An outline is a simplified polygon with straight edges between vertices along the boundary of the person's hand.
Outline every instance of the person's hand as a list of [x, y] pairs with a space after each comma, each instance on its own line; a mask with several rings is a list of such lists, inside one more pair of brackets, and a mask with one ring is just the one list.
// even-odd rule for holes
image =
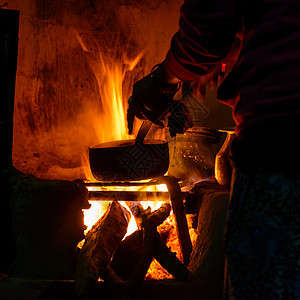
[[174, 96], [180, 87], [180, 80], [172, 75], [167, 69], [163, 62], [151, 73], [134, 84], [132, 95], [128, 101], [129, 105], [127, 113], [127, 118], [129, 134], [132, 134], [133, 125], [135, 117], [148, 120], [162, 127], [164, 126], [162, 122], [164, 119], [168, 118], [168, 126], [170, 131], [170, 135], [173, 137], [178, 133], [184, 133], [189, 128], [193, 126], [190, 115], [186, 107], [183, 103], [173, 100]]
[[133, 89], [132, 95], [128, 101], [129, 107], [127, 113], [127, 125], [129, 130], [129, 134], [132, 134], [133, 125], [135, 117], [142, 119], [150, 120], [152, 122], [163, 127], [162, 121], [165, 117], [166, 112], [172, 101], [175, 93], [171, 93], [167, 94], [163, 93], [152, 78], [152, 74], [151, 73], [134, 84]]

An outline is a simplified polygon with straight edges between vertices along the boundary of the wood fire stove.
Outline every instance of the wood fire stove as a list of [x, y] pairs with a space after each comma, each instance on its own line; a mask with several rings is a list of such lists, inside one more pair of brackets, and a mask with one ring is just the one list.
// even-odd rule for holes
[[[186, 218], [184, 211], [184, 200], [188, 192], [182, 192], [177, 178], [170, 176], [163, 176], [154, 180], [150, 180], [146, 182], [94, 182], [86, 183], [86, 187], [92, 187], [105, 188], [97, 191], [90, 189], [89, 193], [89, 200], [106, 201], [118, 200], [128, 202], [132, 202], [131, 206], [134, 210], [134, 206], [140, 201], [155, 201], [159, 199], [163, 201], [170, 200], [177, 225], [178, 234], [180, 246], [183, 254], [184, 263], [187, 265], [189, 261], [190, 255], [192, 250], [192, 246]], [[158, 185], [161, 184], [166, 184], [168, 190], [167, 192], [157, 191], [142, 191], [146, 187]], [[130, 191], [126, 190], [120, 191], [112, 191], [106, 188], [110, 187], [137, 187], [138, 191]]]
[[[190, 273], [187, 268], [192, 250], [192, 246], [186, 216], [184, 210], [184, 200], [189, 192], [182, 192], [179, 183], [178, 179], [172, 176], [162, 176], [160, 178], [137, 182], [136, 181], [122, 182], [87, 182], [86, 186], [89, 191], [89, 201], [124, 201], [134, 217], [143, 237], [141, 256], [137, 258], [137, 262], [129, 278], [121, 278], [128, 281], [127, 285], [134, 288], [142, 283], [154, 257], [171, 275], [178, 279], [185, 281], [189, 279]], [[175, 220], [178, 240], [182, 256], [183, 264], [175, 255], [162, 241], [156, 227], [162, 223], [169, 215], [172, 207]], [[83, 245], [84, 255], [79, 254], [80, 267], [78, 285], [81, 285], [79, 289], [79, 294], [84, 292], [85, 286], [82, 289], [82, 277], [83, 269], [87, 269], [86, 263], [82, 263], [82, 260], [92, 260], [91, 256], [97, 256], [98, 254], [91, 254], [91, 250], [85, 250], [88, 248], [95, 248], [96, 241], [88, 242], [95, 239], [92, 234], [96, 235], [98, 230], [95, 225], [87, 237], [89, 240]], [[121, 283], [115, 280], [118, 276], [113, 269], [120, 255], [117, 250], [111, 263], [107, 271], [101, 274], [104, 281], [108, 282]], [[141, 204], [142, 201], [160, 201], [163, 203], [160, 208], [153, 212], [144, 210]], [[154, 187], [163, 184], [167, 187], [167, 191], [158, 191]], [[98, 256], [97, 261], [102, 260]], [[140, 234], [137, 230], [135, 233]]]

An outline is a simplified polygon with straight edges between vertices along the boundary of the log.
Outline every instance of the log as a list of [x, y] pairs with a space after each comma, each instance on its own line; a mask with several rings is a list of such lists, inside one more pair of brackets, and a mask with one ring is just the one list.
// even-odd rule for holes
[[157, 231], [156, 227], [162, 223], [169, 215], [171, 210], [171, 206], [170, 203], [163, 203], [160, 208], [151, 213], [146, 213], [142, 210], [140, 211], [143, 216], [143, 220], [141, 226], [144, 230], [144, 235], [142, 252], [139, 261], [134, 270], [128, 282], [128, 287], [133, 287], [141, 284], [145, 277], [152, 261], [155, 253], [158, 242], [156, 238], [155, 238]]
[[151, 226], [155, 226], [156, 227], [163, 223], [170, 214], [171, 208], [171, 207], [170, 203], [166, 202], [162, 204], [161, 207], [148, 215], [145, 216], [145, 218], [142, 223], [142, 227], [144, 228], [148, 225], [146, 224], [151, 224]]
[[106, 286], [109, 287], [113, 287], [117, 285], [120, 285], [124, 283], [122, 280], [110, 266], [111, 265], [108, 265], [105, 271], [102, 275], [102, 279], [104, 280]]
[[130, 289], [137, 287], [137, 286], [141, 285], [146, 275], [151, 263], [154, 256], [155, 251], [157, 244], [156, 240], [154, 239], [153, 238], [156, 227], [151, 225], [149, 222], [144, 229], [144, 239], [142, 251], [140, 259], [131, 276], [128, 281], [128, 285]]
[[130, 202], [126, 201], [125, 203], [126, 203], [135, 219], [136, 224], [139, 229], [142, 229], [142, 223], [145, 218], [151, 213], [151, 208], [149, 207], [146, 209], [145, 210], [139, 201]]
[[186, 281], [190, 278], [190, 273], [186, 266], [176, 257], [176, 254], [171, 251], [165, 244], [162, 240], [160, 235], [158, 232], [156, 227], [163, 223], [165, 219], [169, 216], [171, 208], [170, 203], [163, 203], [160, 208], [155, 211], [148, 217], [144, 220], [142, 224], [143, 228], [151, 228], [151, 232], [148, 233], [151, 234], [152, 243], [156, 246], [153, 247], [154, 251], [154, 257], [161, 265], [164, 268], [172, 275], [177, 279], [182, 281]]
[[145, 211], [139, 203], [135, 203], [135, 205], [130, 207], [131, 211], [135, 213], [136, 217], [140, 217], [142, 221], [140, 224], [142, 229], [135, 232], [124, 240], [122, 242], [114, 255], [110, 265], [111, 269], [124, 281], [128, 281], [129, 288], [135, 288], [142, 283], [147, 273], [153, 258], [155, 258], [161, 265], [164, 268], [178, 280], [183, 281], [187, 281], [191, 276], [189, 271], [187, 268], [165, 244], [157, 230], [157, 226], [163, 223], [170, 213], [171, 207], [170, 203], [163, 203], [161, 207], [153, 212]]
[[183, 281], [187, 281], [192, 277], [191, 273], [185, 265], [176, 257], [176, 253], [174, 253], [165, 245], [157, 231], [155, 224], [148, 222], [144, 230], [144, 242], [142, 246], [142, 253], [139, 257], [139, 262], [133, 271], [129, 265], [129, 269], [131, 269], [131, 276], [128, 283], [131, 288], [140, 284], [141, 284], [145, 277], [149, 268], [153, 258], [155, 258], [160, 264], [165, 269], [178, 280]]
[[[144, 242], [144, 231], [145, 230], [141, 229], [136, 231], [122, 241], [113, 256], [110, 266], [118, 275], [123, 281], [127, 281], [131, 277], [141, 258]], [[145, 214], [144, 219], [147, 214], [148, 216], [148, 222], [153, 221], [158, 218], [159, 212], [163, 214], [168, 212], [169, 206], [164, 206], [168, 209], [166, 211], [162, 208], [152, 213], [145, 213], [146, 210], [142, 212], [140, 209], [139, 213]], [[161, 236], [161, 232], [159, 232], [159, 242], [164, 245], [167, 239], [169, 232], [163, 231], [163, 237]], [[166, 265], [164, 262], [165, 258], [161, 258], [161, 264]], [[137, 212], [140, 208], [137, 205], [136, 210]], [[169, 254], [170, 250], [165, 246]], [[166, 257], [166, 255], [162, 253], [162, 257]], [[157, 236], [157, 232], [153, 234]], [[177, 275], [171, 274], [177, 277]], [[159, 221], [157, 224], [161, 222]]]
[[144, 240], [142, 253], [139, 262], [130, 278], [128, 283], [129, 287], [133, 287], [142, 283], [147, 272], [149, 268], [153, 258], [154, 258], [171, 274], [177, 279], [182, 281], [186, 281], [191, 278], [191, 274], [185, 265], [177, 258], [175, 253], [171, 252], [171, 250], [165, 245], [157, 231], [157, 226], [161, 224], [168, 217], [170, 213], [171, 207], [169, 203], [164, 203], [160, 208], [152, 213], [142, 222], [142, 226], [144, 230]]
[[134, 201], [136, 202], [125, 202], [126, 204], [130, 209], [135, 219], [137, 225], [139, 229], [144, 228], [143, 224], [145, 224], [150, 221], [152, 224], [158, 226], [163, 223], [166, 218], [170, 215], [171, 207], [170, 203], [168, 202], [163, 203], [160, 208], [156, 210], [153, 212], [151, 212], [151, 208], [149, 207], [145, 210], [139, 201]]
[[183, 281], [188, 281], [192, 276], [190, 272], [186, 266], [176, 257], [176, 253], [173, 253], [162, 241], [158, 232], [156, 232], [154, 237], [157, 241], [157, 245], [156, 250], [154, 254], [154, 258], [159, 262], [161, 266], [165, 269], [178, 280]]
[[202, 203], [199, 213], [198, 222], [198, 234], [194, 246], [189, 265], [189, 269], [193, 272], [198, 279], [204, 279], [211, 286], [215, 286], [221, 290], [223, 282], [225, 258], [224, 249], [224, 233], [230, 197], [229, 191], [220, 191], [216, 188], [215, 192], [209, 191], [203, 196]]
[[95, 289], [99, 277], [107, 275], [107, 268], [113, 254], [115, 252], [127, 231], [128, 224], [130, 219], [130, 213], [117, 201], [113, 201], [109, 206], [105, 214], [101, 217], [87, 234], [83, 247], [77, 258], [76, 278], [76, 291], [77, 295], [83, 295]]
[[136, 230], [136, 231], [124, 239], [120, 244], [118, 248], [114, 254], [111, 263], [110, 261], [110, 266], [123, 281], [127, 281], [132, 275], [140, 259], [142, 253], [143, 243], [143, 230]]

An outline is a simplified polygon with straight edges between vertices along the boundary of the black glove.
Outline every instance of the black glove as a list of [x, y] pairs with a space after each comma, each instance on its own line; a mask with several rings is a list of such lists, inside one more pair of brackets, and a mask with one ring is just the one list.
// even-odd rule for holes
[[160, 87], [157, 83], [154, 78], [154, 74], [150, 72], [150, 74], [140, 80], [134, 84], [133, 89], [132, 95], [129, 100], [129, 107], [127, 113], [127, 118], [129, 133], [130, 135], [132, 132], [134, 118], [145, 119], [149, 120], [154, 123], [163, 127], [161, 120], [165, 118], [168, 108], [172, 102], [174, 96], [178, 89], [178, 85], [168, 85], [164, 87]]
[[180, 87], [180, 84], [167, 84], [161, 74], [163, 73], [161, 65], [149, 74], [134, 84], [132, 95], [129, 100], [129, 107], [127, 113], [127, 118], [129, 133], [130, 135], [132, 133], [134, 118], [136, 117], [140, 119], [146, 119], [162, 127], [164, 126], [162, 122], [167, 116], [170, 113], [168, 125], [170, 128], [170, 132], [171, 136], [175, 136], [178, 133], [183, 133], [189, 128], [193, 126], [191, 119], [184, 104], [173, 100], [174, 96]]

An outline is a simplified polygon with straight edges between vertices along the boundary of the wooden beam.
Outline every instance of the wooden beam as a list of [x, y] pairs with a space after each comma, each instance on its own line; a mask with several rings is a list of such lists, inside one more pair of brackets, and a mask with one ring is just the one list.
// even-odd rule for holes
[[181, 250], [183, 255], [184, 265], [188, 265], [190, 257], [192, 250], [192, 245], [189, 233], [186, 217], [184, 212], [183, 199], [183, 195], [180, 189], [180, 187], [176, 178], [172, 176], [164, 176], [163, 178], [170, 194], [172, 206], [173, 211], [177, 225], [176, 226], [180, 244]]

